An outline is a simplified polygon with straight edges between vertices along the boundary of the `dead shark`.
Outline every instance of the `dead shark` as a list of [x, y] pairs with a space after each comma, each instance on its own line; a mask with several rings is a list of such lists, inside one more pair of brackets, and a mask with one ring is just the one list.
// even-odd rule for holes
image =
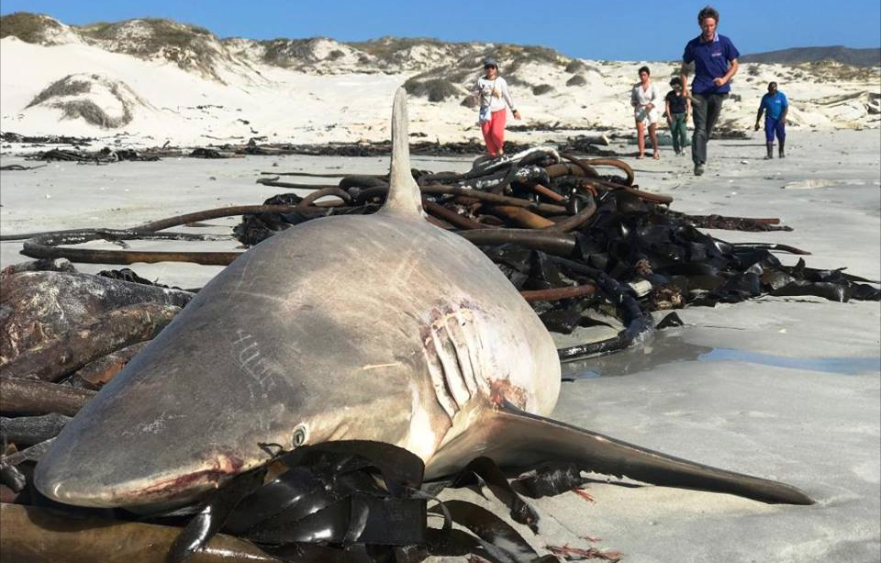
[[267, 443], [289, 448], [335, 440], [373, 440], [399, 445], [424, 459], [428, 479], [455, 473], [477, 456], [487, 456], [511, 470], [551, 461], [577, 463], [582, 469], [662, 485], [731, 493], [770, 503], [812, 504], [806, 493], [788, 485], [679, 459], [548, 419], [560, 393], [561, 371], [554, 342], [534, 312], [492, 262], [470, 242], [426, 222], [419, 189], [410, 172], [406, 95], [400, 89], [395, 96], [392, 124], [391, 186], [386, 204], [374, 215], [330, 217], [303, 223], [265, 241], [242, 255], [201, 290], [184, 311], [69, 423], [37, 466], [34, 483], [45, 496], [65, 504], [150, 510], [188, 504], [238, 474], [268, 461]]

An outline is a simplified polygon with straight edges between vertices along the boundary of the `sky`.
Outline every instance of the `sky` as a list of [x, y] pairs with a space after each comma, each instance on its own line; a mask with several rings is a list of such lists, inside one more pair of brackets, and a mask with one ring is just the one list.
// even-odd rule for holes
[[[547, 46], [571, 57], [605, 60], [679, 60], [686, 42], [700, 33], [695, 16], [705, 2], [579, 0], [553, 2], [510, 0], [480, 1], [404, 0], [263, 0], [251, 1], [211, 0], [152, 0], [148, 2], [128, 2], [116, 0], [1, 0], [0, 14], [24, 11], [48, 14], [67, 24], [110, 22], [141, 17], [158, 17], [199, 25], [222, 37], [238, 36], [254, 39], [328, 37], [341, 41], [361, 41], [385, 36], [408, 37], [432, 37], [447, 41], [478, 41]], [[712, 4], [720, 11], [719, 32], [730, 37], [742, 55], [795, 47], [842, 45], [854, 48], [881, 48], [881, 2], [874, 0], [718, 0]]]

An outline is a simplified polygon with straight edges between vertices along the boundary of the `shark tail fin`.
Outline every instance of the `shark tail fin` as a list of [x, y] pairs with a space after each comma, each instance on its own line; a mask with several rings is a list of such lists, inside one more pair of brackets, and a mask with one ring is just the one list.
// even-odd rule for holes
[[421, 191], [413, 177], [410, 166], [407, 103], [407, 95], [404, 87], [399, 87], [395, 94], [392, 118], [392, 144], [390, 186], [386, 202], [381, 210], [416, 217], [424, 217], [421, 198]]

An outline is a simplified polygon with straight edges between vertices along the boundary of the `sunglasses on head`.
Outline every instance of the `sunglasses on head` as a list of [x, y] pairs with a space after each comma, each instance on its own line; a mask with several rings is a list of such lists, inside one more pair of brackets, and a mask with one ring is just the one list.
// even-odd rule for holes
[[497, 66], [495, 65], [485, 65], [484, 68], [486, 70], [493, 69], [497, 69]]

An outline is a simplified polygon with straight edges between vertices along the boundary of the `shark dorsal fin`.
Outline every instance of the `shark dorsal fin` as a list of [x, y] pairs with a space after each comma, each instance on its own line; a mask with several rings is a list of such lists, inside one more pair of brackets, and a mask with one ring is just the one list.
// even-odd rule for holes
[[404, 87], [399, 87], [395, 94], [392, 118], [392, 144], [390, 182], [389, 194], [381, 211], [416, 217], [424, 217], [421, 199], [421, 192], [411, 173], [409, 153], [409, 140], [407, 106], [407, 96]]

